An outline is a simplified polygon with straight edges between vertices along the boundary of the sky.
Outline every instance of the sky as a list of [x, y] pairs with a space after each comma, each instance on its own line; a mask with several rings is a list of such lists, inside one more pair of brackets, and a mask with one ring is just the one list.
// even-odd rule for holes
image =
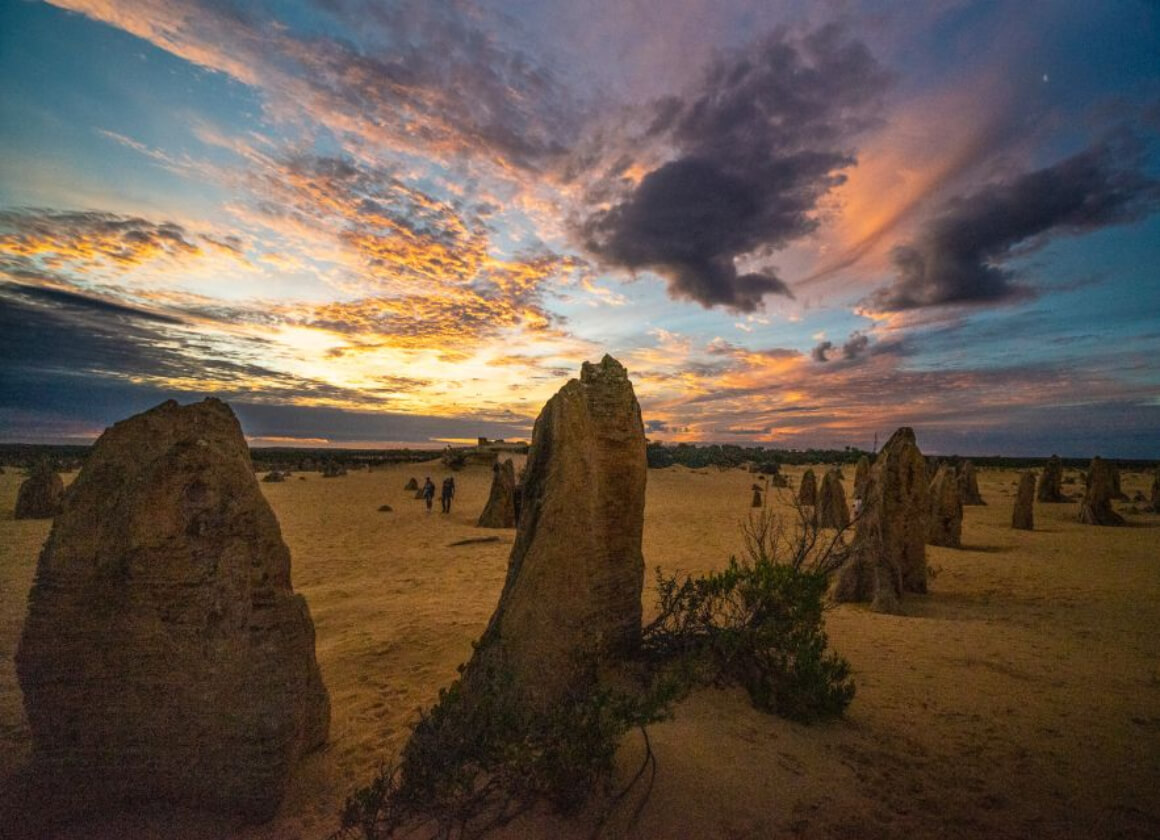
[[650, 440], [792, 448], [870, 446], [907, 424], [929, 454], [1160, 458], [1160, 4], [1143, 0], [1004, 2], [831, 0], [285, 0], [0, 0], [0, 441], [76, 443], [164, 400], [227, 399], [254, 445], [428, 446], [485, 436], [528, 439], [539, 408], [587, 361], [610, 353], [629, 369]]

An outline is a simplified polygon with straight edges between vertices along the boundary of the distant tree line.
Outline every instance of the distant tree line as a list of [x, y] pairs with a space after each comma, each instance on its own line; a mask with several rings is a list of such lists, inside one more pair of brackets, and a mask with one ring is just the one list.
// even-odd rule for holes
[[840, 450], [809, 449], [805, 450], [779, 450], [762, 447], [746, 447], [730, 444], [697, 445], [686, 443], [671, 445], [658, 442], [649, 442], [647, 446], [648, 467], [659, 468], [677, 465], [693, 468], [719, 467], [726, 468], [753, 465], [760, 472], [776, 472], [779, 465], [798, 465], [822, 463], [856, 463], [864, 452], [850, 446]]
[[[849, 446], [839, 449], [778, 449], [759, 446], [751, 447], [729, 444], [698, 445], [687, 443], [669, 444], [653, 441], [647, 444], [648, 467], [661, 468], [677, 465], [693, 468], [719, 467], [726, 468], [753, 465], [761, 472], [776, 472], [770, 465], [855, 464], [864, 454], [873, 461], [875, 453]], [[962, 455], [928, 456], [955, 466], [968, 459], [977, 467], [1016, 469], [1032, 469], [1042, 467], [1046, 457], [990, 456]], [[1160, 462], [1142, 459], [1107, 459], [1124, 471], [1143, 471], [1155, 468]], [[1065, 468], [1087, 469], [1091, 457], [1073, 458], [1061, 458]]]
[[306, 472], [321, 471], [328, 464], [350, 469], [365, 469], [394, 464], [429, 461], [439, 457], [439, 451], [430, 449], [387, 449], [383, 450], [367, 449], [338, 449], [279, 447], [250, 448], [252, 462], [256, 471], [265, 472], [271, 470]]
[[[306, 472], [322, 470], [326, 464], [335, 464], [349, 469], [370, 468], [392, 464], [428, 461], [439, 457], [439, 449], [348, 449], [274, 447], [251, 447], [250, 452], [255, 471], [266, 472], [273, 470]], [[47, 463], [54, 471], [65, 472], [78, 470], [89, 454], [91, 445], [0, 444], [0, 465], [17, 468], [28, 469], [39, 463]]]
[[54, 472], [68, 472], [77, 470], [87, 457], [91, 445], [45, 445], [10, 443], [0, 445], [0, 465], [10, 467], [28, 470], [39, 464], [47, 464]]
[[[679, 465], [695, 469], [714, 467], [726, 468], [753, 465], [761, 472], [775, 473], [780, 465], [837, 464], [854, 464], [865, 454], [873, 461], [874, 453], [854, 447], [839, 449], [777, 449], [760, 446], [748, 447], [731, 444], [696, 445], [687, 443], [669, 444], [653, 441], [647, 445], [648, 467], [657, 468]], [[255, 447], [250, 450], [255, 469], [263, 472], [271, 470], [308, 471], [320, 470], [327, 462], [353, 469], [427, 461], [440, 457], [440, 450], [424, 449], [352, 449], [273, 447]], [[55, 471], [76, 471], [88, 456], [91, 445], [55, 445], [0, 443], [0, 465], [27, 469], [40, 462], [47, 462]], [[1041, 467], [1046, 459], [1042, 457], [963, 456], [957, 455], [929, 456], [956, 466], [968, 457], [976, 467], [1032, 469]], [[1124, 471], [1147, 471], [1160, 465], [1160, 461], [1140, 459], [1106, 459]], [[1091, 457], [1073, 458], [1063, 457], [1065, 468], [1087, 469]]]

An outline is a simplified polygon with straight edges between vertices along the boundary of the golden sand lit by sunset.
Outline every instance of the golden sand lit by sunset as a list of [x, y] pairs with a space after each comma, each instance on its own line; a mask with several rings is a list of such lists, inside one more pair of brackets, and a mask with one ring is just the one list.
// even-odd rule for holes
[[[1160, 825], [1160, 514], [1130, 515], [1128, 528], [1094, 528], [1075, 523], [1075, 504], [1036, 505], [1034, 532], [1009, 528], [1016, 471], [980, 470], [980, 485], [988, 506], [966, 508], [962, 550], [927, 547], [933, 578], [930, 595], [905, 601], [906, 616], [879, 615], [852, 604], [833, 608], [826, 621], [833, 648], [853, 663], [858, 691], [843, 720], [807, 727], [756, 712], [740, 690], [702, 690], [677, 707], [675, 719], [650, 730], [659, 768], [655, 786], [634, 828], [627, 827], [628, 808], [606, 828], [608, 835], [648, 838], [831, 837], [1150, 837]], [[440, 480], [445, 470], [436, 462], [380, 469], [325, 481], [312, 472], [279, 484], [263, 484], [293, 555], [293, 584], [308, 600], [317, 631], [317, 657], [334, 706], [330, 743], [299, 765], [277, 819], [253, 828], [180, 811], [158, 810], [94, 821], [49, 835], [58, 838], [322, 838], [335, 829], [343, 798], [401, 750], [418, 709], [432, 704], [487, 623], [501, 590], [514, 531], [481, 531], [473, 525], [487, 497], [492, 471], [474, 466], [457, 474], [458, 494], [452, 515], [429, 514], [401, 488], [410, 476]], [[748, 513], [750, 475], [740, 471], [649, 470], [644, 540], [647, 618], [653, 567], [698, 572], [720, 568], [740, 547], [738, 524]], [[12, 469], [0, 478], [0, 790], [0, 806], [8, 807], [31, 746], [12, 662], [38, 553], [51, 522], [11, 519], [19, 475]], [[592, 823], [535, 815], [509, 827], [501, 837], [587, 837]], [[622, 773], [634, 771], [641, 747], [632, 735], [622, 749]], [[1123, 487], [1130, 496], [1150, 482], [1143, 474], [1126, 473]], [[501, 542], [448, 547], [457, 540], [494, 533]], [[803, 468], [788, 468], [795, 486]]]

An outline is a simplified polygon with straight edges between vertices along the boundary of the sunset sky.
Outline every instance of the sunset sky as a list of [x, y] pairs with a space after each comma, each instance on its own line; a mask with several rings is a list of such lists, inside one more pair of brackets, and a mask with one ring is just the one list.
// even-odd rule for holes
[[789, 0], [304, 0], [297, 2], [206, 0], [1, 0], [0, 18], [0, 441], [87, 442], [112, 423], [164, 400], [216, 395], [232, 403], [254, 445], [427, 445], [483, 435], [526, 439], [541, 405], [588, 361], [610, 352], [629, 369], [651, 439], [799, 448], [861, 446], [909, 424], [927, 453], [1160, 457], [1160, 4], [1143, 0], [1011, 2], [793, 2]]

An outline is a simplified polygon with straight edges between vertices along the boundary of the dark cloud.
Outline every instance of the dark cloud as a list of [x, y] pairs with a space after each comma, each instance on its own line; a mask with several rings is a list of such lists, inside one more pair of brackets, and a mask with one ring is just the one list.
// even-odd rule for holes
[[766, 293], [790, 294], [783, 281], [771, 275], [737, 273], [732, 258], [757, 244], [753, 230], [762, 224], [760, 196], [753, 184], [721, 170], [713, 161], [701, 159], [684, 159], [667, 164], [646, 176], [630, 200], [604, 213], [587, 229], [590, 247], [605, 258], [630, 268], [653, 268], [669, 276], [669, 294], [694, 300], [707, 307], [722, 305], [742, 311], [754, 311]]
[[[62, 374], [25, 379], [22, 375], [12, 382], [12, 389], [0, 388], [0, 427], [6, 428], [6, 440], [54, 443], [76, 443], [78, 438], [91, 438], [110, 425], [172, 398], [184, 403], [201, 400], [205, 394], [116, 380], [102, 380]], [[364, 412], [325, 407], [255, 403], [244, 394], [226, 394], [226, 398], [238, 416], [246, 435], [257, 438], [314, 440], [324, 439], [336, 444], [359, 445], [369, 441], [426, 443], [439, 438], [473, 438], [479, 435], [509, 439], [528, 438], [532, 418], [516, 416], [504, 417], [475, 416], [445, 417], [375, 411]]]
[[1128, 137], [1098, 145], [1050, 167], [1025, 174], [948, 203], [936, 216], [924, 224], [913, 242], [895, 247], [892, 257], [899, 274], [893, 284], [874, 293], [866, 303], [877, 311], [897, 311], [938, 305], [995, 303], [1031, 293], [1004, 263], [1060, 235], [1073, 235], [1138, 219], [1160, 207], [1160, 183], [1143, 173], [1139, 146]]
[[779, 408], [767, 409], [767, 412], [773, 414], [803, 414], [814, 413], [824, 410], [819, 406], [794, 405]]
[[[888, 355], [897, 356], [908, 355], [910, 351], [906, 343], [900, 339], [881, 341], [873, 341], [869, 335], [857, 329], [849, 335], [848, 339], [839, 346], [829, 340], [822, 341], [812, 349], [810, 355], [815, 362], [830, 363], [835, 373], [839, 369], [844, 369], [869, 357]], [[836, 351], [840, 351], [840, 360], [832, 354]]]
[[687, 426], [676, 426], [662, 420], [653, 419], [644, 421], [644, 425], [646, 433], [681, 433], [689, 430]]
[[[81, 394], [103, 382], [152, 382], [151, 394], [166, 393], [166, 382], [198, 382], [223, 398], [260, 392], [262, 400], [326, 399], [354, 401], [367, 395], [283, 373], [245, 359], [260, 359], [269, 349], [268, 342], [255, 338], [246, 339], [244, 347], [234, 347], [229, 358], [206, 337], [185, 327], [179, 320], [82, 295], [0, 282], [0, 366], [5, 370], [4, 404], [10, 407], [41, 406], [48, 392], [59, 390]], [[400, 390], [399, 382], [385, 384], [379, 391], [390, 392]]]
[[138, 373], [148, 376], [176, 375], [179, 371], [167, 364], [162, 354], [153, 351], [160, 343], [159, 330], [168, 326], [151, 316], [123, 306], [64, 292], [0, 283], [0, 359], [9, 387], [16, 389], [17, 375], [22, 374], [33, 380], [40, 376], [64, 373], [76, 376], [102, 376], [114, 373]]
[[747, 255], [760, 259], [816, 229], [818, 199], [843, 180], [842, 170], [855, 162], [849, 148], [852, 135], [869, 124], [868, 115], [885, 83], [885, 75], [866, 48], [832, 25], [799, 38], [779, 30], [741, 54], [712, 63], [697, 91], [685, 98], [669, 98], [656, 105], [649, 133], [655, 140], [678, 148], [677, 157], [649, 172], [632, 191], [610, 207], [592, 213], [580, 226], [587, 247], [609, 263], [632, 269], [650, 268], [667, 276], [670, 296], [740, 311], [758, 310], [766, 293], [792, 296], [786, 284], [769, 269], [740, 274], [734, 261]]
[[[112, 301], [92, 297], [68, 290], [0, 283], [0, 298], [8, 298], [7, 303], [12, 304], [18, 300], [26, 306], [41, 307], [55, 307], [66, 310], [85, 311], [95, 314], [102, 314], [118, 320], [135, 319], [175, 325], [183, 323], [179, 318], [167, 314], [154, 312]], [[14, 277], [27, 277], [34, 280], [41, 277], [37, 274], [17, 270], [8, 272]]]
[[706, 352], [712, 355], [724, 355], [737, 357], [754, 354], [773, 359], [786, 359], [795, 358], [801, 355], [800, 351], [788, 348], [770, 348], [755, 350], [751, 350], [739, 346], [720, 338], [716, 338], [705, 347]]
[[798, 357], [803, 354], [798, 350], [790, 348], [769, 348], [756, 351], [759, 355], [774, 359], [789, 359]]
[[294, 176], [315, 179], [328, 184], [333, 184], [345, 181], [355, 181], [361, 173], [351, 160], [330, 156], [308, 155], [300, 155], [287, 159], [284, 163], [284, 168], [286, 172]]
[[247, 435], [274, 438], [323, 438], [335, 443], [374, 441], [392, 441], [421, 443], [440, 438], [473, 438], [482, 435], [492, 438], [516, 439], [529, 437], [532, 418], [505, 412], [492, 416], [481, 413], [475, 416], [445, 417], [377, 411], [356, 411], [325, 407], [261, 404], [239, 401], [233, 405]]
[[846, 342], [842, 345], [842, 352], [844, 359], [851, 360], [858, 358], [866, 352], [870, 346], [870, 340], [868, 336], [860, 332], [854, 332]]

